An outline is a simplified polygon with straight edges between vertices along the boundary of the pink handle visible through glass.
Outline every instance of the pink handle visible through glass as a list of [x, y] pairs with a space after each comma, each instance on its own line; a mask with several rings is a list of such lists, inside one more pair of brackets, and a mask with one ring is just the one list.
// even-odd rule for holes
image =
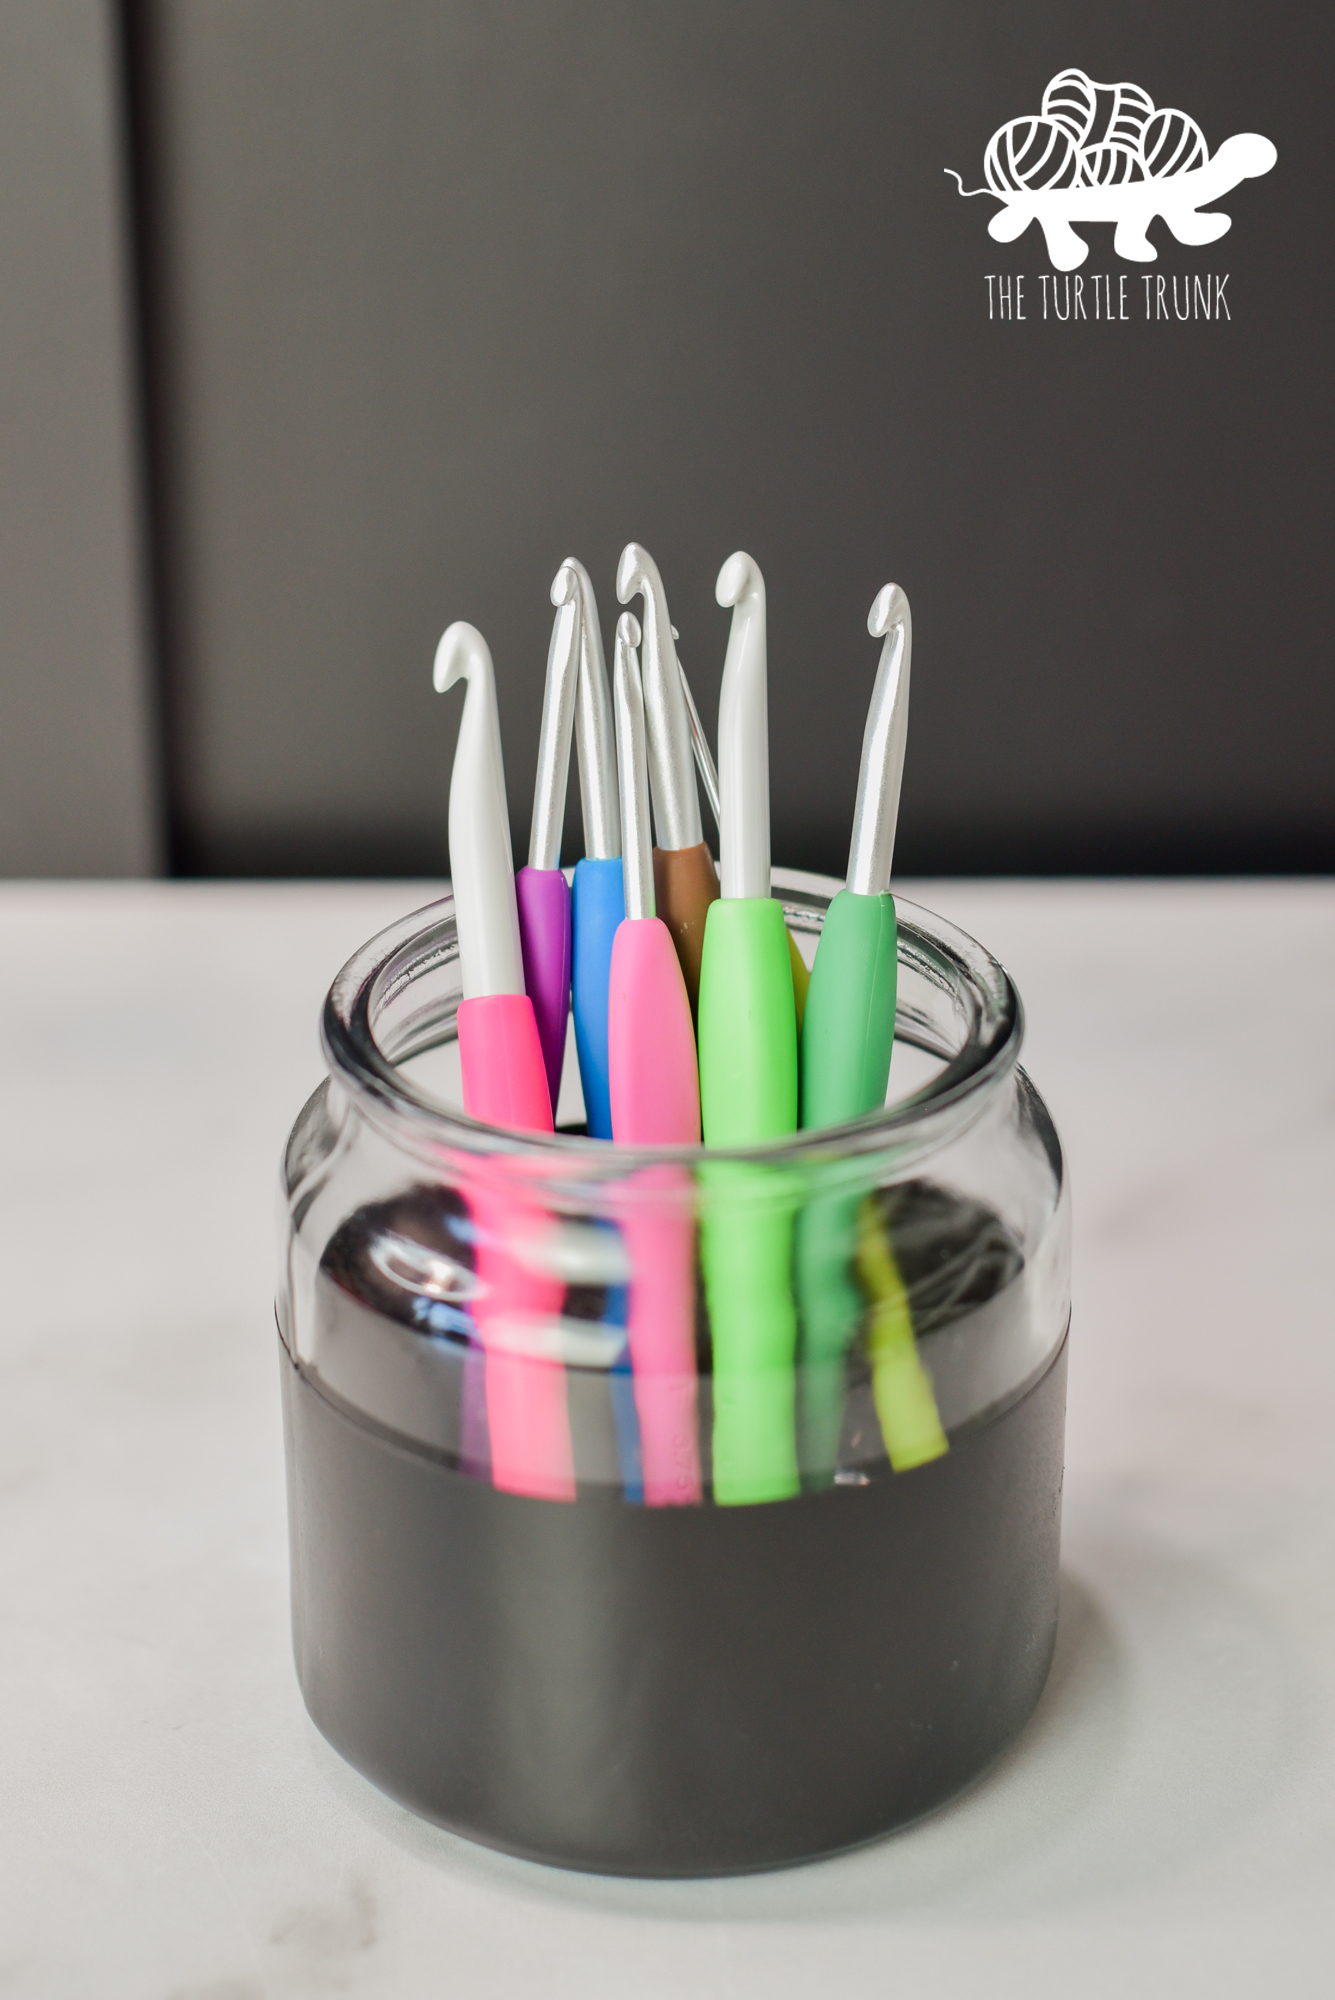
[[573, 1501], [576, 1493], [564, 1365], [546, 1353], [564, 1300], [565, 1281], [538, 1268], [543, 1235], [551, 1229], [550, 1218], [524, 1194], [507, 1162], [498, 1158], [483, 1165], [471, 1163], [468, 1198], [476, 1230], [476, 1286], [471, 1306], [485, 1355], [485, 1391], [493, 1485], [504, 1491], [545, 1499]]
[[627, 1329], [641, 1442], [644, 1500], [650, 1506], [691, 1504], [701, 1499], [701, 1486], [697, 1429], [697, 1385], [694, 1327], [695, 1286], [692, 1181], [687, 1170], [665, 1166], [646, 1169], [632, 1177], [620, 1219], [631, 1270]]

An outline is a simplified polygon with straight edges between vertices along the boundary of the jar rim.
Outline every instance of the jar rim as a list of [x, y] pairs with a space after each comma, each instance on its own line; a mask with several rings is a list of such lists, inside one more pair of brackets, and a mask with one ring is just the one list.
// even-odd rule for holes
[[[531, 1162], [533, 1170], [624, 1174], [657, 1164], [691, 1167], [726, 1161], [799, 1166], [838, 1155], [850, 1159], [885, 1153], [914, 1156], [937, 1148], [976, 1118], [1017, 1064], [1024, 1031], [1023, 1005], [1013, 981], [997, 959], [960, 927], [896, 894], [899, 957], [951, 995], [967, 1026], [953, 1055], [930, 1047], [900, 1001], [896, 1014], [896, 1040], [927, 1049], [943, 1061], [939, 1072], [903, 1099], [839, 1125], [795, 1132], [745, 1148], [690, 1146], [632, 1147], [572, 1132], [536, 1133], [489, 1125], [443, 1103], [403, 1074], [400, 1063], [453, 1038], [453, 1008], [420, 1025], [420, 1039], [414, 1040], [412, 1016], [394, 1056], [387, 1054], [376, 1035], [376, 1022], [413, 981], [458, 960], [452, 894], [448, 893], [383, 929], [353, 954], [333, 981], [324, 1004], [319, 1038], [331, 1076], [390, 1139], [418, 1150], [506, 1155]], [[805, 871], [773, 868], [772, 890], [797, 930], [818, 930], [824, 907], [844, 885], [833, 878]]]

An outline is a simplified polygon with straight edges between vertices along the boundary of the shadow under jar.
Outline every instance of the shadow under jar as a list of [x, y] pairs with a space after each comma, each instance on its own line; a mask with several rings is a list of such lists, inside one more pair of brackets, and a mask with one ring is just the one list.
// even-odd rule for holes
[[[737, 1153], [615, 1147], [560, 1127], [550, 1138], [499, 1131], [462, 1115], [454, 1022], [460, 991], [453, 904], [447, 897], [382, 934], [355, 956], [330, 989], [321, 1029], [330, 1075], [298, 1116], [283, 1161], [283, 1243], [278, 1294], [297, 1672], [310, 1716], [351, 1764], [413, 1810], [475, 1840], [558, 1865], [638, 1875], [711, 1875], [787, 1864], [861, 1843], [926, 1812], [968, 1784], [1021, 1728], [1042, 1692], [1055, 1638], [1069, 1300], [1069, 1219], [1060, 1146], [1044, 1105], [1017, 1062], [1023, 1023], [1016, 989], [990, 954], [942, 919], [900, 900], [896, 1045], [887, 1107], [853, 1123]], [[788, 925], [809, 963], [835, 882], [775, 871]]]

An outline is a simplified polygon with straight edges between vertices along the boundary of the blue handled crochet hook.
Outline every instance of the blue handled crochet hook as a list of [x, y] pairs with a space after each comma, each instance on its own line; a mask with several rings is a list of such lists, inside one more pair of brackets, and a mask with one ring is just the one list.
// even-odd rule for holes
[[620, 811], [612, 710], [595, 594], [586, 568], [570, 558], [561, 567], [574, 576], [582, 614], [575, 716], [575, 735], [586, 855], [575, 866], [572, 891], [573, 945], [572, 996], [576, 1048], [589, 1136], [611, 1140], [612, 1128], [608, 1074], [608, 996], [613, 939], [625, 914]]

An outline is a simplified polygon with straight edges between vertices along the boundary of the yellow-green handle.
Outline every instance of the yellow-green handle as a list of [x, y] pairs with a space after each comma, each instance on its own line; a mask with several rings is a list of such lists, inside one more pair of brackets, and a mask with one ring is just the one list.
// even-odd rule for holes
[[889, 1461], [894, 1472], [902, 1472], [941, 1456], [948, 1450], [948, 1442], [941, 1425], [930, 1375], [919, 1358], [908, 1298], [889, 1238], [878, 1219], [873, 1199], [863, 1202], [858, 1223], [858, 1272], [872, 1300], [866, 1346], [872, 1373], [873, 1397]]

